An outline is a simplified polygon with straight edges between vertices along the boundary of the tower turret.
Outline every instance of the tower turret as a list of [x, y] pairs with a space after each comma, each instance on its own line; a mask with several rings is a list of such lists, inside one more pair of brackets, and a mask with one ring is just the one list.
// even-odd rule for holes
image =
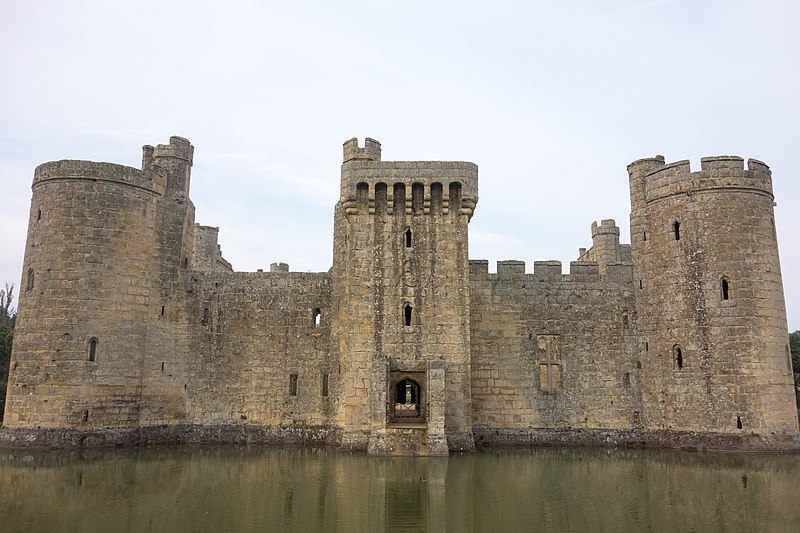
[[368, 446], [371, 453], [446, 454], [448, 447], [467, 450], [473, 447], [471, 416], [467, 224], [477, 202], [477, 166], [463, 162], [393, 162], [380, 160], [380, 143], [368, 138], [363, 149], [358, 147], [356, 139], [345, 142], [340, 197], [335, 213], [333, 284], [338, 311], [332, 343], [341, 370], [337, 424], [344, 429], [345, 445]]
[[661, 156], [635, 162], [628, 167], [631, 183], [631, 237], [638, 322], [643, 368], [644, 423], [652, 428], [703, 430], [773, 434], [797, 434], [798, 428], [790, 360], [786, 340], [787, 328], [773, 213], [771, 173], [764, 163], [750, 158], [745, 169], [743, 158], [729, 156], [702, 158], [700, 171], [692, 172], [688, 160], [667, 164]]

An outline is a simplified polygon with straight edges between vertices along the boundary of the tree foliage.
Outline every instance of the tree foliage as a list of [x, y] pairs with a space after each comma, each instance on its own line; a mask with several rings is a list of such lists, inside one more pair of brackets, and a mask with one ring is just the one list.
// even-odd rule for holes
[[15, 321], [15, 313], [12, 306], [14, 295], [14, 285], [6, 283], [4, 289], [0, 289], [0, 422], [2, 422], [10, 362], [10, 357], [13, 340], [14, 327]]
[[800, 412], [800, 385], [800, 330], [798, 330], [789, 334], [789, 340], [792, 365], [794, 375], [796, 398], [798, 409]]

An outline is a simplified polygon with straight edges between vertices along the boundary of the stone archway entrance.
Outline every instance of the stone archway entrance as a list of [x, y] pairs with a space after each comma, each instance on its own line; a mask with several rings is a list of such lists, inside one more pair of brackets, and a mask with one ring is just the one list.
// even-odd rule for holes
[[391, 383], [391, 397], [389, 403], [389, 421], [396, 424], [413, 423], [424, 423], [426, 419], [424, 380], [424, 373], [393, 372]]

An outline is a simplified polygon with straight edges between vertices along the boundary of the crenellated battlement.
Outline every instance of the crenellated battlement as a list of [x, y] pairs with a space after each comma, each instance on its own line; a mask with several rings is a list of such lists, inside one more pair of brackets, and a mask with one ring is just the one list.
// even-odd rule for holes
[[[692, 172], [689, 160], [682, 160], [666, 164], [663, 156], [637, 160], [627, 167], [632, 180], [642, 180], [644, 200], [648, 202], [672, 196], [699, 193], [712, 190], [747, 190], [772, 196], [771, 171], [767, 165], [757, 159], [748, 159], [745, 166], [745, 161], [742, 157], [725, 155], [701, 158], [701, 170]], [[631, 188], [636, 189], [636, 184]]]
[[620, 229], [616, 224], [614, 219], [602, 219], [599, 225], [595, 220], [591, 226], [591, 235], [593, 238], [599, 235], [620, 235]]
[[[155, 147], [152, 152], [154, 159], [163, 158], [176, 158], [187, 162], [191, 165], [193, 162], [193, 156], [194, 148], [188, 139], [178, 136], [171, 136], [170, 141], [168, 145], [160, 144]], [[150, 148], [149, 146], [145, 146], [144, 149]]]
[[529, 282], [549, 282], [554, 283], [583, 282], [594, 282], [607, 281], [621, 283], [630, 283], [632, 279], [632, 265], [628, 264], [609, 265], [606, 269], [601, 269], [599, 264], [594, 261], [571, 261], [569, 265], [569, 273], [563, 274], [561, 261], [551, 260], [535, 261], [533, 273], [526, 273], [526, 262], [519, 260], [504, 260], [496, 262], [496, 273], [489, 273], [489, 260], [469, 260], [470, 276], [473, 280], [515, 280]]
[[381, 144], [377, 140], [367, 137], [363, 148], [359, 147], [357, 138], [350, 139], [343, 144], [343, 162], [346, 163], [350, 161], [381, 161]]

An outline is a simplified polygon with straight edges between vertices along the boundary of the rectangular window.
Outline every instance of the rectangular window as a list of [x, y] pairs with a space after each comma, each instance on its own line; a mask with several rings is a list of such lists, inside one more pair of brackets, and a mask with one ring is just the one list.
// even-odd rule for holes
[[327, 397], [328, 395], [328, 386], [329, 376], [327, 372], [323, 372], [321, 378], [321, 396], [323, 397]]
[[297, 394], [297, 381], [298, 377], [297, 374], [291, 374], [289, 378], [289, 395], [292, 396], [296, 396]]

